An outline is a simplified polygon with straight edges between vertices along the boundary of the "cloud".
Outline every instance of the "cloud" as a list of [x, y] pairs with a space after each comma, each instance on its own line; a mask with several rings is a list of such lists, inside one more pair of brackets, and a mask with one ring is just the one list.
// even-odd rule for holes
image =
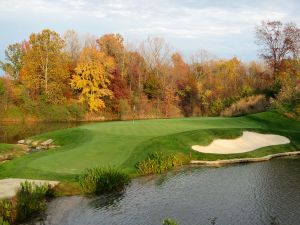
[[[3, 51], [4, 46], [10, 43], [9, 37], [15, 40], [16, 30], [9, 27], [14, 26], [20, 27], [20, 23], [24, 23], [24, 35], [28, 33], [28, 30], [34, 28], [33, 31], [42, 27], [50, 27], [60, 32], [70, 28], [74, 28], [81, 32], [95, 33], [97, 35], [107, 32], [118, 32], [130, 38], [140, 37], [145, 39], [148, 35], [165, 37], [171, 40], [176, 39], [178, 43], [184, 43], [186, 40], [186, 46], [175, 46], [184, 50], [184, 48], [193, 49], [191, 45], [200, 41], [207, 46], [216, 46], [216, 42], [226, 45], [230, 44], [235, 45], [238, 39], [242, 49], [250, 49], [254, 46], [249, 43], [249, 37], [253, 38], [253, 34], [254, 26], [263, 20], [278, 20], [300, 22], [300, 16], [297, 14], [300, 9], [299, 3], [295, 0], [286, 0], [283, 5], [281, 0], [254, 0], [250, 1], [246, 0], [227, 1], [213, 0], [93, 0], [0, 0], [0, 25], [6, 31], [5, 38], [1, 37], [0, 51]], [[27, 37], [25, 36], [19, 39], [21, 40]], [[230, 43], [230, 39], [235, 41]], [[189, 41], [192, 39], [196, 41]]]

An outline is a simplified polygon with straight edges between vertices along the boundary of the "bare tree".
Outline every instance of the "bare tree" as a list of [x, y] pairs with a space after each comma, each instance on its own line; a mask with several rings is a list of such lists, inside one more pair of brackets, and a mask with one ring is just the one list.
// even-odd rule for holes
[[98, 45], [96, 41], [97, 40], [97, 36], [87, 33], [88, 34], [83, 35], [83, 41], [84, 45], [83, 43], [84, 48], [97, 48], [98, 46]]
[[68, 53], [70, 56], [72, 60], [73, 64], [77, 64], [76, 63], [79, 57], [82, 46], [80, 42], [78, 33], [74, 30], [69, 30], [64, 33], [63, 38], [65, 42], [64, 51]]
[[204, 49], [200, 49], [198, 50], [191, 55], [191, 60], [190, 60], [192, 64], [203, 64], [208, 63], [217, 59], [217, 57], [215, 55], [208, 51]]
[[260, 57], [265, 60], [268, 65], [273, 69], [273, 73], [275, 74], [280, 71], [281, 66], [284, 59], [291, 58], [297, 58], [299, 54], [300, 46], [300, 29], [296, 25], [292, 23], [288, 23], [284, 24], [279, 21], [263, 21], [260, 26], [256, 26], [256, 41], [258, 45], [262, 46], [262, 49], [260, 51]]
[[153, 69], [160, 70], [164, 65], [169, 65], [171, 61], [170, 62], [171, 52], [172, 52], [171, 48], [163, 38], [152, 38], [148, 37], [147, 40], [142, 43], [140, 47], [140, 52], [147, 62], [150, 68], [150, 69], [155, 70]]

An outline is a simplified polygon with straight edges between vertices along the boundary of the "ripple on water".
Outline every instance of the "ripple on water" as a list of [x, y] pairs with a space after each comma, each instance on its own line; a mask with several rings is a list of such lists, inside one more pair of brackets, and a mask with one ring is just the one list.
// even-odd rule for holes
[[283, 158], [260, 163], [230, 166], [218, 168], [188, 168], [175, 172], [171, 172], [165, 175], [153, 177], [144, 177], [134, 180], [124, 194], [102, 196], [97, 198], [69, 197], [59, 198], [51, 202], [45, 220], [45, 224], [68, 224], [72, 225], [91, 224], [101, 224], [105, 225], [120, 224], [138, 225], [143, 224], [159, 225], [163, 219], [170, 217], [175, 219], [182, 225], [200, 224], [202, 225], [209, 224], [211, 219], [216, 218], [216, 225], [268, 225], [275, 221], [275, 224], [286, 225], [296, 225], [300, 224], [300, 171], [300, 158]]

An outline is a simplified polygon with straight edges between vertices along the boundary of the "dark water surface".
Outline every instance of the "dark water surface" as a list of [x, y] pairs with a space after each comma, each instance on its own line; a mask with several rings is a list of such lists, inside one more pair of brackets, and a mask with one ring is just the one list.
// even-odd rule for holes
[[96, 198], [74, 197], [65, 197], [56, 199], [49, 204], [46, 220], [46, 224], [75, 225], [92, 225], [96, 224], [109, 225], [157, 225], [162, 224], [163, 219], [168, 218], [176, 219], [180, 225], [209, 225], [212, 219], [216, 217], [216, 225], [300, 225], [300, 158], [281, 158], [266, 162], [240, 165], [217, 168], [188, 168], [159, 177], [145, 177], [134, 180], [123, 195], [113, 196], [104, 196]]
[[0, 143], [10, 143], [14, 144], [15, 143], [19, 140], [23, 139], [39, 134], [44, 133], [55, 130], [73, 127], [81, 124], [83, 123], [77, 122], [34, 122], [30, 123], [14, 122], [0, 122]]

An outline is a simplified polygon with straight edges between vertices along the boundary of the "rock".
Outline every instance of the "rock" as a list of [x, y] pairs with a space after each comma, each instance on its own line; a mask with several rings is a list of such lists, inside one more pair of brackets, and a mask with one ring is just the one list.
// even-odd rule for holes
[[25, 144], [30, 145], [32, 142], [33, 141], [29, 139], [25, 141]]
[[20, 144], [24, 144], [25, 142], [25, 140], [20, 140], [16, 143]]
[[52, 149], [60, 147], [61, 146], [59, 146], [52, 145], [48, 147], [51, 149]]
[[40, 141], [33, 141], [30, 145], [34, 147], [38, 146]]
[[49, 146], [52, 142], [53, 144], [53, 140], [51, 139], [49, 139], [41, 143], [42, 146]]

